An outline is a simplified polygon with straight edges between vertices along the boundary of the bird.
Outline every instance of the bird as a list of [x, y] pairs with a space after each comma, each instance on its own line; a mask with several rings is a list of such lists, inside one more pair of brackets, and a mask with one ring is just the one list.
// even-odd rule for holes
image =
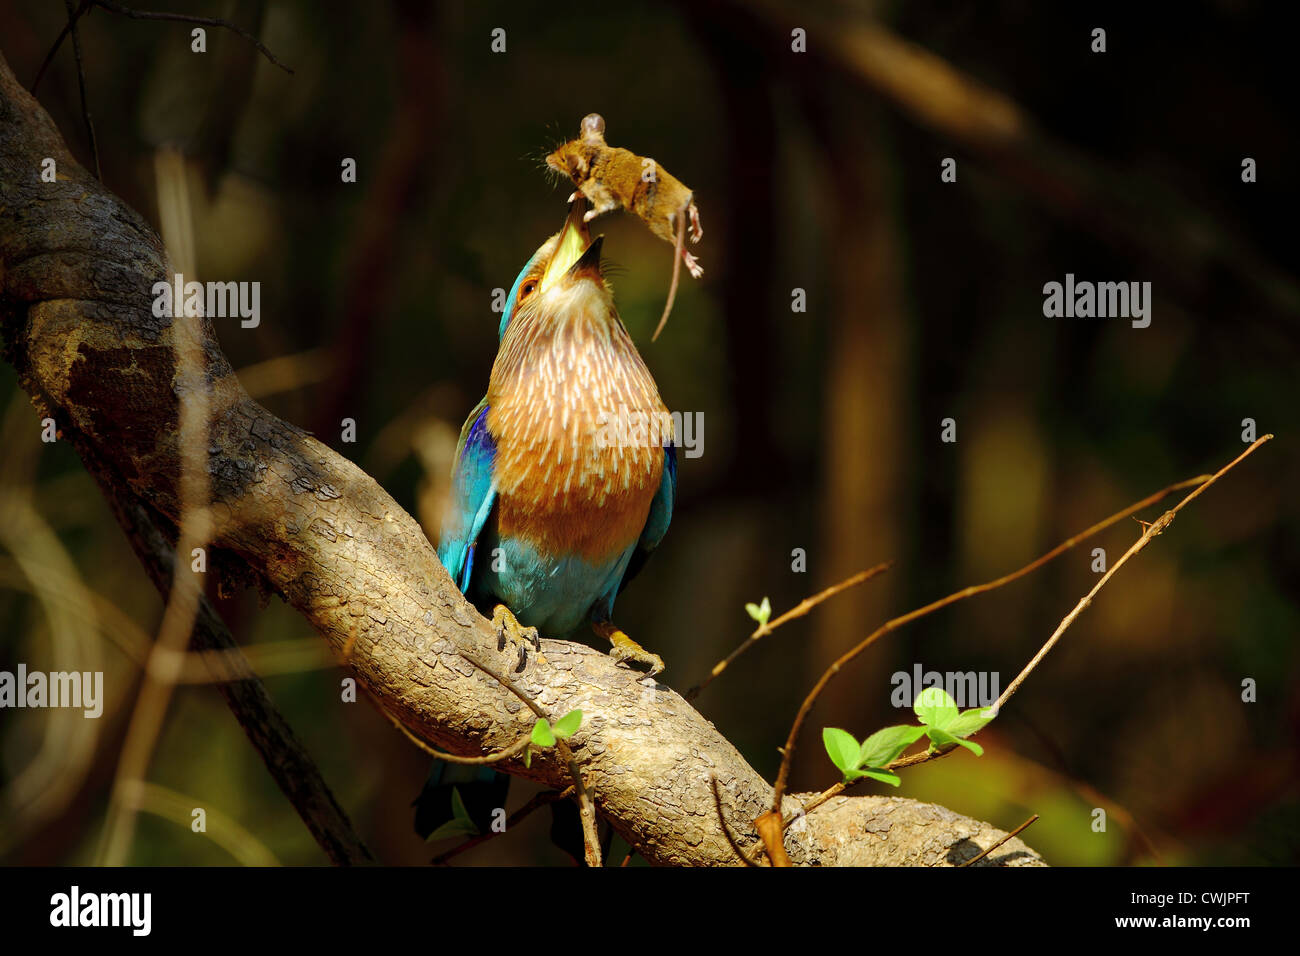
[[[439, 538], [438, 557], [456, 585], [497, 630], [499, 651], [512, 642], [520, 652], [516, 671], [525, 668], [528, 647], [540, 649], [539, 634], [570, 638], [586, 624], [612, 644], [610, 654], [655, 676], [665, 668], [661, 657], [642, 648], [612, 621], [615, 599], [661, 542], [672, 519], [678, 482], [672, 423], [654, 379], [618, 315], [601, 260], [603, 237], [591, 238], [585, 217], [586, 199], [574, 196], [563, 229], [545, 241], [523, 267], [507, 296], [498, 333], [499, 344], [485, 397], [472, 409], [462, 428], [453, 462], [451, 491]], [[450, 765], [436, 760], [415, 806], [417, 833], [431, 840], [466, 819], [480, 830], [503, 801], [508, 778], [491, 767]]]
[[661, 657], [642, 648], [612, 621], [615, 599], [663, 540], [672, 518], [678, 483], [672, 421], [654, 379], [619, 316], [601, 258], [603, 236], [590, 237], [584, 196], [574, 197], [562, 230], [545, 241], [523, 267], [506, 299], [499, 330], [499, 343], [486, 394], [464, 422], [454, 459], [451, 493], [440, 536], [438, 557], [461, 591], [491, 620], [500, 635], [521, 647], [521, 665], [528, 645], [539, 646], [538, 634], [568, 638], [586, 624], [612, 644], [610, 654], [655, 676], [665, 668]]

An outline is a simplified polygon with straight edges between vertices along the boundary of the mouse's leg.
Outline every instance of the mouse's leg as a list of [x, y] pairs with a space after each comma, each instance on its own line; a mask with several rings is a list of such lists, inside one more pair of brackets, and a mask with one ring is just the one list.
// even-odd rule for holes
[[681, 254], [682, 259], [693, 278], [699, 279], [703, 274], [703, 270], [698, 260], [695, 256], [683, 249]]
[[[688, 211], [690, 219], [691, 235], [691, 242], [698, 243], [702, 237], [702, 227], [698, 209], [693, 200], [688, 207]], [[698, 279], [698, 274], [692, 272]]]

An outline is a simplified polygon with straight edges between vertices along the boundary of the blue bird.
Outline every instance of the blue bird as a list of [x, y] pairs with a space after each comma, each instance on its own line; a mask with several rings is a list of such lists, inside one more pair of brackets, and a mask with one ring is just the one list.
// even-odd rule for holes
[[616, 597], [662, 540], [671, 520], [676, 494], [676, 461], [671, 420], [653, 378], [618, 316], [599, 258], [603, 236], [592, 240], [584, 220], [585, 199], [576, 199], [563, 229], [545, 242], [523, 268], [509, 294], [499, 332], [500, 343], [485, 398], [472, 410], [462, 430], [453, 468], [452, 493], [440, 540], [438, 556], [463, 593], [514, 642], [536, 641], [536, 630], [554, 638], [569, 635], [586, 623], [611, 642], [616, 658], [644, 665], [652, 676], [664, 668], [662, 658], [643, 649], [611, 621]]
[[[472, 410], [462, 429], [453, 467], [452, 490], [437, 555], [460, 589], [520, 651], [522, 668], [528, 643], [538, 646], [538, 630], [553, 638], [570, 635], [586, 623], [611, 642], [615, 657], [645, 666], [652, 677], [665, 667], [660, 657], [643, 649], [611, 621], [615, 599], [662, 540], [673, 515], [677, 477], [672, 424], [653, 378], [619, 318], [600, 264], [601, 237], [592, 241], [584, 221], [585, 199], [578, 197], [562, 230], [544, 243], [523, 268], [510, 291], [499, 330], [499, 347], [485, 398]], [[426, 838], [463, 814], [482, 831], [492, 812], [503, 805], [508, 778], [489, 768], [436, 763], [416, 803], [416, 830]]]

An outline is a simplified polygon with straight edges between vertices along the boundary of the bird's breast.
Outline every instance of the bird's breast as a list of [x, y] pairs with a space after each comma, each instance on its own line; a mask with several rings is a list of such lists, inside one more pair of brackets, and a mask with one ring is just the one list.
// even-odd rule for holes
[[673, 437], [666, 410], [651, 375], [621, 326], [604, 336], [600, 330], [557, 335], [512, 354], [504, 349], [493, 371], [487, 425], [498, 446], [493, 475], [498, 495], [498, 533], [502, 538], [521, 537], [542, 554], [576, 556], [595, 564], [613, 559], [639, 539], [664, 469], [663, 443]]

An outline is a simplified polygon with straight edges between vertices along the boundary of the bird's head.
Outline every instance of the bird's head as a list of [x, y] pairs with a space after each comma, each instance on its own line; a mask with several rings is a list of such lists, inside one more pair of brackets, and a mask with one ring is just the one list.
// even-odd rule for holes
[[504, 338], [507, 327], [519, 318], [535, 321], [549, 317], [562, 321], [565, 316], [614, 316], [612, 293], [603, 276], [600, 257], [603, 235], [592, 239], [584, 217], [587, 202], [580, 194], [571, 205], [570, 211], [562, 230], [543, 243], [518, 276], [508, 298], [500, 329], [500, 336]]

